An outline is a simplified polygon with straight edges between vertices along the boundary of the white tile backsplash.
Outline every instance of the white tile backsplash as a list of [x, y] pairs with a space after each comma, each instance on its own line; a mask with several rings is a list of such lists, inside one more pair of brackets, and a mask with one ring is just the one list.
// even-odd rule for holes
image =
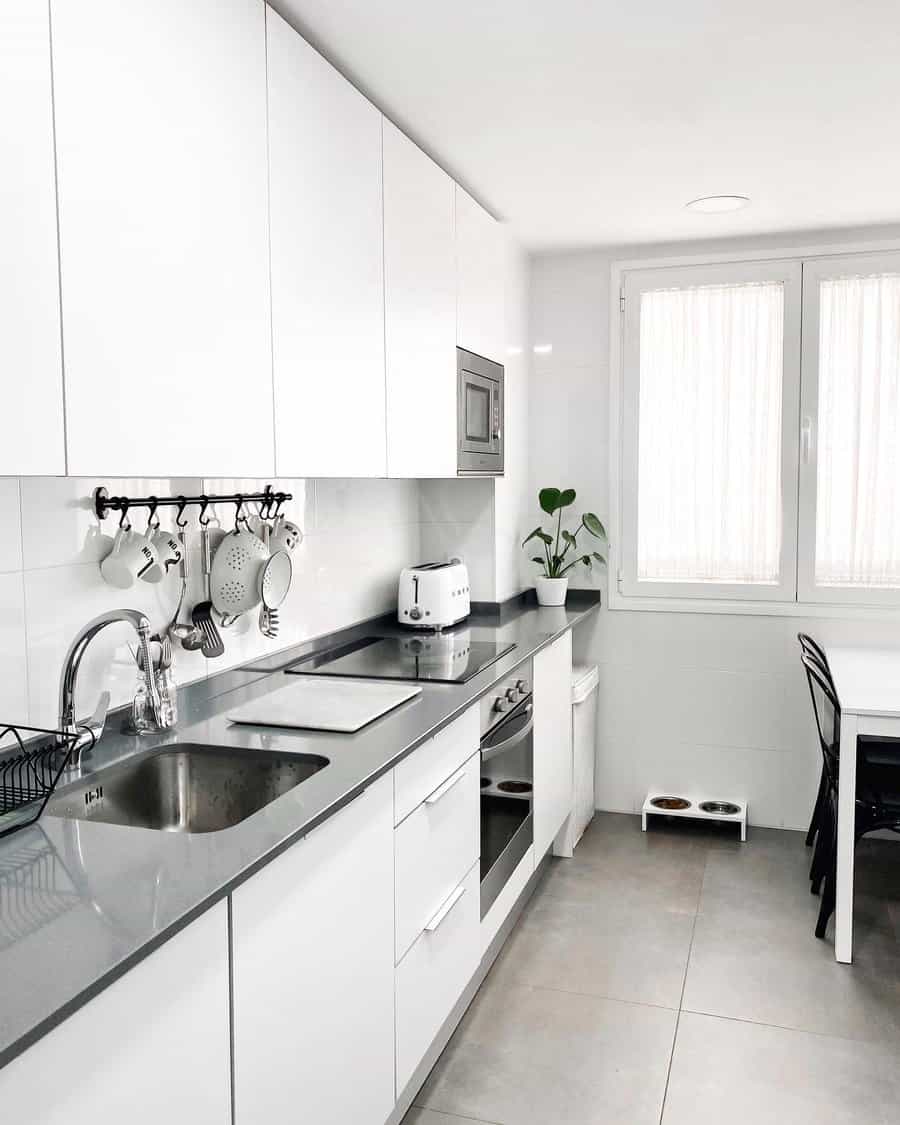
[[[86, 478], [0, 478], [0, 636], [5, 662], [0, 688], [0, 719], [53, 727], [57, 721], [59, 675], [66, 652], [77, 631], [95, 615], [120, 607], [146, 611], [154, 628], [165, 626], [174, 611], [180, 590], [176, 572], [156, 586], [140, 582], [128, 590], [117, 590], [104, 583], [98, 565], [114, 535], [119, 517], [113, 514], [100, 524], [92, 510], [92, 490], [102, 483], [114, 494], [140, 496], [261, 491], [267, 481], [229, 478], [98, 480]], [[176, 650], [176, 675], [182, 684], [243, 663], [270, 652], [393, 609], [399, 569], [421, 558], [419, 489], [415, 480], [273, 480], [269, 483], [295, 497], [285, 507], [286, 514], [304, 530], [304, 539], [293, 555], [294, 585], [281, 612], [279, 637], [273, 641], [260, 636], [254, 616], [224, 634], [226, 654], [209, 662], [200, 654]], [[128, 647], [134, 640], [127, 625], [114, 625], [92, 640], [79, 675], [78, 708], [83, 715], [91, 712], [102, 689], [111, 690], [113, 706], [127, 702], [134, 692], [136, 669]], [[197, 509], [189, 509], [189, 591], [183, 621], [202, 592]], [[224, 531], [232, 529], [235, 507], [226, 504], [216, 514]], [[162, 526], [173, 527], [175, 508], [161, 511]], [[147, 511], [142, 509], [134, 522], [142, 531]]]

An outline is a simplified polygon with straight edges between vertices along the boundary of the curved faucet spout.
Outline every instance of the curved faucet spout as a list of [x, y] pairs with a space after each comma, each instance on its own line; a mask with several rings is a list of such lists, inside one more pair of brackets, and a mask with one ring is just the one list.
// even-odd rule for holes
[[103, 731], [110, 693], [104, 692], [97, 711], [86, 723], [77, 723], [75, 708], [75, 694], [79, 667], [84, 654], [92, 638], [108, 625], [123, 622], [130, 624], [138, 635], [148, 695], [155, 717], [159, 716], [160, 700], [153, 673], [153, 665], [149, 649], [150, 623], [144, 612], [128, 609], [119, 609], [102, 614], [83, 627], [71, 644], [63, 664], [60, 683], [59, 724], [61, 730], [78, 736], [73, 749], [73, 759], [77, 759], [82, 751], [90, 748], [99, 738]]

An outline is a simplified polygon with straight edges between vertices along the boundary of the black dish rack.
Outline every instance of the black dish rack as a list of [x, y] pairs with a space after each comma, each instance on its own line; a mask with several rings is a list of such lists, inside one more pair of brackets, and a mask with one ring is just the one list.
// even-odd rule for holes
[[10, 724], [0, 724], [0, 837], [37, 822], [71, 757], [78, 734]]

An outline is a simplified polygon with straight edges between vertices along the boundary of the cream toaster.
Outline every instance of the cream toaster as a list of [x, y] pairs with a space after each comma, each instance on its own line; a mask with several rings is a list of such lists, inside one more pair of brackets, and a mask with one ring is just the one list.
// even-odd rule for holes
[[398, 621], [404, 625], [426, 629], [440, 629], [454, 624], [468, 617], [470, 610], [470, 596], [468, 570], [460, 559], [452, 559], [448, 561], [426, 563], [403, 569], [400, 574], [398, 592]]

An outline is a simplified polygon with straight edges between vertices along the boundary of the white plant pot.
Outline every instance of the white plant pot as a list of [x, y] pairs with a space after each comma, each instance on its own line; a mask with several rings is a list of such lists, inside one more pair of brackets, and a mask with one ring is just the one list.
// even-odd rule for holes
[[556, 578], [549, 578], [541, 576], [536, 579], [536, 588], [538, 603], [543, 606], [561, 606], [565, 604], [567, 593], [568, 577]]

